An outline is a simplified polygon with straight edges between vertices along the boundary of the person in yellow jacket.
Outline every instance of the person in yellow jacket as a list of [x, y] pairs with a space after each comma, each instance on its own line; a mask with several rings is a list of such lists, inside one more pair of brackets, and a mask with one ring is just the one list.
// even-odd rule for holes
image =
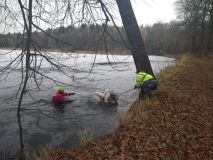
[[157, 82], [155, 78], [151, 75], [147, 73], [143, 72], [145, 71], [139, 71], [141, 72], [137, 72], [136, 79], [136, 83], [135, 88], [139, 88], [141, 89], [140, 91], [139, 98], [143, 98], [148, 96], [150, 99], [152, 96], [152, 90], [158, 89], [157, 88]]

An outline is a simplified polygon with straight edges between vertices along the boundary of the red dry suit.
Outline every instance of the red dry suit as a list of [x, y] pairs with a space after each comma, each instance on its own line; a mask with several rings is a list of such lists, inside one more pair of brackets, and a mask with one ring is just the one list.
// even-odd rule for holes
[[65, 105], [71, 101], [66, 99], [65, 100], [65, 96], [69, 96], [71, 94], [67, 93], [62, 93], [58, 92], [53, 96], [52, 100], [52, 104], [55, 106], [60, 105]]

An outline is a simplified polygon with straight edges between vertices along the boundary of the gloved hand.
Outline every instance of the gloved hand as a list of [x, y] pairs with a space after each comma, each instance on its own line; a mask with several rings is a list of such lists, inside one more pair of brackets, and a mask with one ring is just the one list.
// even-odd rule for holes
[[69, 95], [74, 95], [76, 93], [69, 93]]

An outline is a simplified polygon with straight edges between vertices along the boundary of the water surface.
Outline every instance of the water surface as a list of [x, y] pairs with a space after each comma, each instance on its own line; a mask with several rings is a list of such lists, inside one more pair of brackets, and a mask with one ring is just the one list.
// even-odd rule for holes
[[[67, 105], [63, 113], [56, 110], [50, 104], [51, 98], [57, 90], [58, 86], [50, 80], [44, 77], [40, 90], [36, 89], [35, 82], [30, 80], [27, 88], [28, 92], [25, 96], [23, 102], [22, 121], [24, 142], [28, 149], [32, 149], [44, 144], [49, 144], [58, 147], [71, 147], [77, 145], [79, 142], [79, 135], [82, 131], [87, 132], [95, 138], [99, 137], [111, 132], [118, 124], [119, 119], [128, 109], [137, 96], [137, 91], [133, 90], [126, 92], [134, 87], [135, 83], [135, 66], [133, 62], [132, 56], [113, 56], [97, 55], [92, 72], [91, 68], [93, 65], [95, 55], [74, 54], [71, 56], [63, 55], [59, 53], [50, 53], [56, 56], [61, 63], [70, 66], [70, 69], [65, 69], [65, 71], [71, 78], [67, 77], [58, 70], [52, 67], [44, 60], [40, 71], [44, 74], [64, 83], [71, 85], [64, 88], [68, 92], [75, 92], [76, 94], [68, 98], [75, 100], [75, 102]], [[0, 79], [0, 144], [0, 152], [10, 151], [13, 155], [19, 148], [19, 133], [16, 114], [17, 99], [13, 99], [15, 93], [17, 92], [21, 79], [20, 64], [18, 68], [8, 75], [2, 75]], [[111, 89], [119, 95], [119, 106], [106, 106], [99, 104], [95, 96], [95, 91], [104, 91], [106, 88]], [[160, 72], [162, 69], [175, 63], [174, 59], [165, 57], [155, 56], [149, 56], [155, 74]], [[0, 55], [0, 69], [11, 61], [15, 57], [21, 53], [17, 51], [7, 55]], [[0, 50], [0, 54], [8, 51]]]

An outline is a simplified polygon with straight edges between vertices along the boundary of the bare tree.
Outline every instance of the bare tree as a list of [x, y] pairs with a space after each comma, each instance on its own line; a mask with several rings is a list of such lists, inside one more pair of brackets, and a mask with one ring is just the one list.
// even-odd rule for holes
[[[203, 43], [207, 41], [207, 49], [212, 46], [211, 37], [211, 28], [211, 4], [212, 2], [208, 0], [202, 0], [198, 1], [190, 0], [177, 0], [176, 3], [177, 8], [179, 16], [186, 23], [185, 27], [188, 28], [188, 32], [190, 32], [190, 36], [191, 36], [189, 40], [191, 41], [191, 53], [204, 53], [206, 49], [205, 43]], [[205, 38], [207, 33], [210, 33], [207, 40]], [[210, 24], [207, 26], [209, 26], [208, 31], [206, 25], [206, 24]]]
[[153, 71], [152, 70], [150, 62], [148, 58], [143, 40], [137, 23], [133, 10], [131, 4], [130, 0], [116, 0], [120, 13], [123, 23], [127, 36], [128, 41], [130, 46], [130, 49], [134, 59], [137, 71], [139, 71], [144, 70], [144, 71], [153, 75], [154, 75]]
[[209, 13], [210, 11], [209, 25], [208, 30], [209, 28], [208, 39], [207, 50], [209, 53], [212, 52], [212, 47], [213, 49], [212, 45], [213, 45], [212, 39], [213, 35], [213, 0], [209, 1], [211, 2], [210, 8]]

